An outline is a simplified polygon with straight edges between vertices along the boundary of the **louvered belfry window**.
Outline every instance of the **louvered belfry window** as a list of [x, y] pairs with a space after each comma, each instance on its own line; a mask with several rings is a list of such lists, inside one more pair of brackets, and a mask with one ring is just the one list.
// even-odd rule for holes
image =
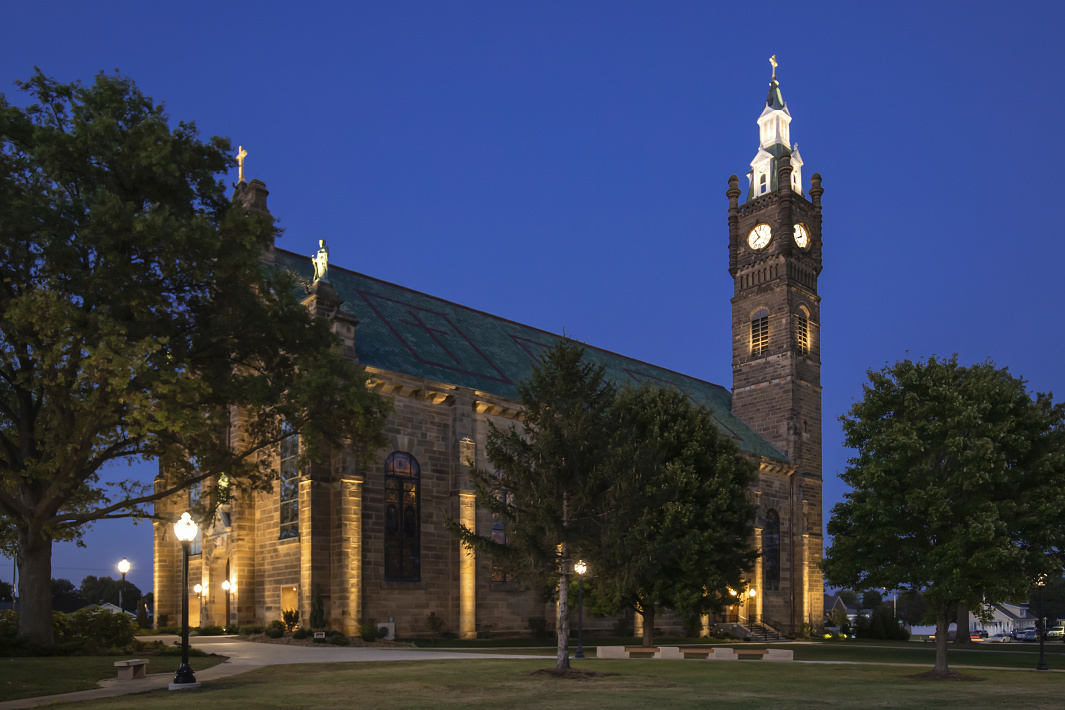
[[796, 319], [796, 341], [800, 352], [806, 354], [810, 352], [809, 319], [802, 314], [799, 314]]
[[413, 456], [404, 452], [393, 452], [385, 461], [386, 486], [385, 515], [385, 579], [392, 581], [420, 581], [420, 468]]
[[765, 309], [761, 309], [752, 316], [751, 325], [751, 355], [757, 356], [767, 352], [769, 347], [769, 326], [768, 311]]

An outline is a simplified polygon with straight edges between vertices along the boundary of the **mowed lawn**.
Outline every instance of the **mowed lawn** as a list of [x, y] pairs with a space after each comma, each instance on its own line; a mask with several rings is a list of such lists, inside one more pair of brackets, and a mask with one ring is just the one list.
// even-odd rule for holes
[[[148, 673], [175, 673], [181, 661], [179, 656], [133, 656], [17, 657], [0, 657], [0, 701], [71, 692], [96, 688], [100, 679], [117, 677], [117, 672], [113, 662], [134, 657], [149, 657]], [[223, 657], [216, 656], [190, 657], [190, 664], [194, 671], [205, 669], [224, 661]]]
[[72, 708], [184, 709], [225, 707], [278, 709], [368, 707], [376, 710], [396, 708], [677, 708], [932, 708], [1062, 708], [1065, 695], [1065, 674], [1002, 670], [967, 671], [976, 681], [934, 682], [909, 678], [929, 668], [826, 664], [636, 660], [590, 660], [574, 663], [574, 667], [610, 674], [602, 677], [574, 680], [532, 675], [533, 671], [553, 665], [546, 660], [469, 660], [272, 666], [238, 676], [211, 681], [198, 690], [177, 692], [159, 691], [66, 706]]

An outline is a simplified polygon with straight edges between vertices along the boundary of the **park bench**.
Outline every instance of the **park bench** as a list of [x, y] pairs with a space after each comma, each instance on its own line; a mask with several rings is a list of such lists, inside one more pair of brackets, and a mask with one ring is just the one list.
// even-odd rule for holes
[[142, 679], [146, 677], [146, 667], [148, 663], [148, 659], [133, 659], [122, 661], [114, 662], [114, 666], [118, 669], [118, 680], [129, 680]]

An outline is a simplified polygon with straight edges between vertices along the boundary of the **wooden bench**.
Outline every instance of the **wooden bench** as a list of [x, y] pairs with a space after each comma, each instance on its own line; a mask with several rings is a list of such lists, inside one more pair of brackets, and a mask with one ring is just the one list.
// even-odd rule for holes
[[661, 651], [658, 647], [628, 646], [624, 649], [629, 658], [631, 658], [633, 654], [650, 654], [653, 656]]
[[114, 662], [114, 666], [118, 669], [118, 680], [131, 680], [142, 679], [146, 677], [146, 667], [148, 663], [148, 659], [133, 659], [122, 661]]

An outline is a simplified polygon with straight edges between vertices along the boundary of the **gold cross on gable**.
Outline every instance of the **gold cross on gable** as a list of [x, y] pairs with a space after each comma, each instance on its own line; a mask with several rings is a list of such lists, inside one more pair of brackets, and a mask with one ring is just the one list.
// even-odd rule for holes
[[244, 166], [244, 161], [248, 154], [246, 150], [244, 150], [243, 146], [239, 146], [239, 150], [237, 156], [236, 156], [239, 168], [238, 182], [240, 183], [244, 182], [244, 174], [243, 170]]
[[772, 73], [772, 79], [775, 79], [775, 71], [778, 65], [778, 63], [775, 58], [775, 55], [772, 55], [769, 60], [773, 68]]

